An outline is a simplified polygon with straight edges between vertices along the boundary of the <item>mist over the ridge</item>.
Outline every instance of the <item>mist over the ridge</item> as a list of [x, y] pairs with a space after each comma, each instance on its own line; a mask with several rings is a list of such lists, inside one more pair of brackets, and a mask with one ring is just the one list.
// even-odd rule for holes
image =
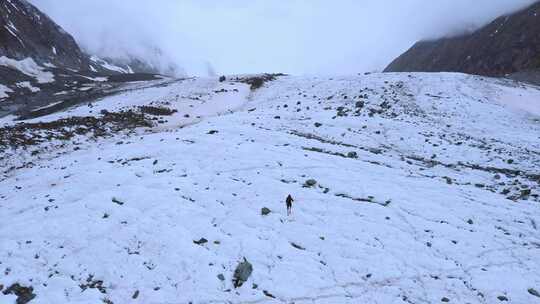
[[396, 0], [291, 0], [287, 1], [241, 0], [220, 1], [216, 0], [156, 0], [152, 1], [130, 0], [87, 0], [69, 1], [47, 0], [30, 0], [73, 35], [83, 48], [94, 54], [110, 57], [121, 57], [132, 56], [147, 59], [165, 67], [173, 62], [190, 75], [225, 74], [261, 72], [282, 72], [294, 74], [347, 74], [375, 70], [383, 70], [384, 66], [418, 40], [443, 36], [480, 26], [500, 15], [520, 8], [536, 1], [532, 0]]

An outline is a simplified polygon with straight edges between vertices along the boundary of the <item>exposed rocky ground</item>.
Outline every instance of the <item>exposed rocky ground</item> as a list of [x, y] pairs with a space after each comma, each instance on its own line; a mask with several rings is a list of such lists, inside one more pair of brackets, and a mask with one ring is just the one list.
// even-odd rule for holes
[[390, 64], [385, 71], [390, 72], [459, 72], [489, 76], [507, 76], [515, 73], [519, 73], [516, 77], [521, 80], [525, 80], [540, 84], [540, 1], [527, 8], [507, 16], [502, 16], [476, 31], [458, 36], [430, 41], [420, 41]]
[[[455, 74], [388, 74], [335, 78], [313, 78], [282, 76], [195, 78], [139, 87], [77, 106], [27, 120], [1, 119], [0, 156], [0, 266], [0, 302], [43, 303], [498, 303], [540, 303], [540, 226], [540, 89], [512, 81]], [[294, 198], [292, 217], [286, 215], [284, 199], [290, 193]]]

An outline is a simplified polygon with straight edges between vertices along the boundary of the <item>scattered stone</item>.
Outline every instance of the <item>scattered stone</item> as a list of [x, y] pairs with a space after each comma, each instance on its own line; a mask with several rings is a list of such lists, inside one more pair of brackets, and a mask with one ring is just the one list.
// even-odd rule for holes
[[87, 289], [97, 289], [100, 293], [104, 294], [108, 293], [106, 289], [103, 285], [104, 282], [101, 280], [96, 280], [94, 279], [94, 275], [89, 275], [87, 279], [86, 280], [86, 284], [82, 283], [79, 286], [83, 292]]
[[269, 292], [265, 290], [263, 290], [263, 294], [268, 297], [273, 298], [275, 299], [276, 297]]
[[322, 124], [317, 122], [313, 125], [318, 128], [322, 126]]
[[531, 189], [523, 189], [525, 190], [521, 190], [520, 196], [519, 199], [521, 199], [525, 200], [529, 198], [532, 192], [531, 193]]
[[225, 82], [226, 80], [226, 76], [222, 76], [219, 78], [219, 82]]
[[474, 225], [472, 224], [474, 223], [472, 219], [470, 219], [466, 222], [470, 225]]
[[194, 239], [193, 243], [197, 245], [202, 245], [208, 243], [208, 240], [204, 238], [200, 238], [202, 239], [195, 241]]
[[72, 117], [49, 122], [27, 123], [19, 123], [15, 125], [0, 128], [0, 150], [9, 147], [13, 148], [35, 146], [47, 141], [58, 140], [65, 141], [70, 140], [77, 136], [91, 134], [96, 138], [106, 137], [124, 130], [133, 130], [139, 127], [151, 127], [154, 125], [141, 113], [137, 113], [131, 110], [117, 113], [111, 113], [107, 112], [101, 117]]
[[218, 274], [217, 277], [220, 281], [225, 281], [225, 276], [222, 274]]
[[164, 107], [144, 106], [139, 107], [139, 108], [142, 113], [147, 114], [154, 116], [170, 116], [177, 112], [177, 110]]
[[353, 152], [349, 152], [347, 155], [348, 159], [349, 158], [357, 159], [358, 157], [358, 156], [357, 152], [351, 151]]
[[212, 135], [216, 134], [220, 131], [215, 130], [211, 130], [206, 134]]
[[276, 79], [280, 76], [284, 76], [285, 74], [278, 73], [276, 74], [265, 74], [254, 76], [253, 76], [246, 78], [241, 78], [237, 77], [236, 80], [249, 85], [252, 91], [256, 90], [262, 87], [266, 81], [267, 82], [272, 81]]
[[540, 298], [540, 293], [534, 289], [533, 288], [529, 288], [528, 291], [528, 293], [536, 297]]
[[132, 296], [132, 299], [137, 299], [139, 295], [139, 290], [136, 290]]
[[289, 243], [295, 248], [299, 250], [306, 250], [305, 248], [293, 242]]
[[268, 208], [267, 207], [263, 207], [261, 210], [261, 215], [265, 216], [271, 213], [271, 210]]
[[442, 297], [444, 298], [441, 298], [441, 302], [450, 302], [450, 299], [446, 297]]
[[309, 179], [305, 182], [304, 187], [313, 187], [317, 185], [317, 181], [314, 179]]
[[112, 200], [112, 202], [121, 206], [124, 205], [124, 202], [121, 201], [115, 197], [113, 197]]
[[497, 297], [499, 301], [508, 301], [508, 298], [505, 296], [501, 296], [503, 295]]
[[4, 295], [13, 295], [17, 296], [16, 303], [17, 304], [24, 304], [28, 303], [36, 297], [36, 296], [33, 292], [33, 287], [26, 287], [21, 285], [17, 283], [15, 283], [9, 287], [4, 291], [3, 292]]
[[242, 262], [239, 264], [235, 270], [233, 277], [233, 285], [236, 289], [237, 288], [241, 287], [249, 278], [253, 272], [253, 268], [252, 264], [248, 262], [246, 258], [244, 257]]

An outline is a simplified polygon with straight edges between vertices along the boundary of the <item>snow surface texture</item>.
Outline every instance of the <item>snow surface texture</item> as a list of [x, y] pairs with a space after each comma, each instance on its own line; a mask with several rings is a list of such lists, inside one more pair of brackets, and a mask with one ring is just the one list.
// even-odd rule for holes
[[22, 73], [36, 79], [38, 83], [42, 84], [45, 83], [50, 83], [54, 81], [54, 77], [53, 73], [45, 71], [43, 67], [39, 66], [32, 58], [27, 58], [23, 60], [17, 60], [2, 56], [0, 59], [0, 65], [12, 68], [18, 70]]
[[[46, 122], [69, 116], [100, 115], [101, 110], [118, 111], [151, 104], [178, 110], [173, 116], [162, 117], [158, 126], [96, 140], [81, 136], [69, 143], [53, 141], [26, 150], [4, 151], [0, 187], [0, 284], [32, 286], [37, 297], [30, 303], [270, 303], [490, 303], [540, 303], [533, 291], [540, 290], [540, 176], [540, 117], [534, 114], [540, 103], [540, 89], [504, 81], [454, 74], [375, 74], [341, 79], [282, 77], [253, 92], [246, 85], [207, 79], [186, 80], [159, 87], [131, 91], [40, 119]], [[253, 265], [253, 274], [242, 287], [235, 289], [231, 280], [235, 270], [244, 257]], [[284, 199], [290, 193], [294, 197], [293, 215], [287, 218]], [[527, 108], [508, 106], [522, 95], [531, 97]], [[0, 294], [0, 303], [12, 303], [16, 297]], [[260, 212], [264, 206], [272, 211], [264, 217]]]

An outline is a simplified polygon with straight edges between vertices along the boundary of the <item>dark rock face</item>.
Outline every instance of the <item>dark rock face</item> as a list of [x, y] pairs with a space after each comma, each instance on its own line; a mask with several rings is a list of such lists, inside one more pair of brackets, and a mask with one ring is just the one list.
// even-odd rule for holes
[[523, 10], [507, 16], [502, 16], [475, 32], [456, 37], [439, 39], [439, 40], [418, 42], [410, 49], [391, 63], [384, 72], [461, 72], [489, 76], [503, 76], [523, 71], [540, 71], [540, 1], [536, 3]]
[[47, 16], [25, 0], [2, 0], [0, 3], [0, 57], [5, 56], [12, 59], [21, 60], [30, 57], [39, 63], [50, 63], [58, 67], [69, 68], [79, 70], [90, 70], [89, 61], [77, 44], [71, 35], [67, 33]]

